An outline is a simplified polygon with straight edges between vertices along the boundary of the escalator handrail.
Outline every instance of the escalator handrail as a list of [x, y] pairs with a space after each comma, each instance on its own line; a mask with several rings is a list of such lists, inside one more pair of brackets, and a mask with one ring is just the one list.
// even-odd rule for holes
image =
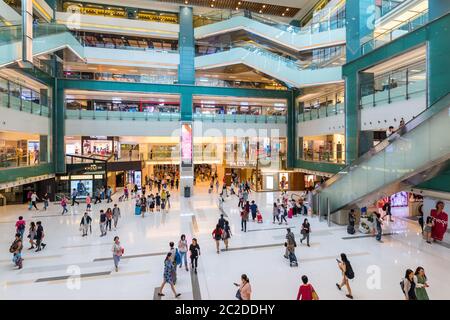
[[431, 105], [405, 124], [404, 126], [400, 128], [394, 133], [373, 147], [367, 152], [362, 155], [349, 165], [345, 167], [340, 171], [329, 179], [320, 185], [320, 186], [316, 191], [320, 192], [334, 183], [338, 181], [346, 174], [350, 173], [354, 167], [358, 167], [362, 163], [368, 160], [380, 152], [384, 150], [394, 142], [400, 139], [407, 133], [424, 123], [424, 122], [435, 115], [439, 112], [431, 112], [430, 109], [435, 105], [442, 102], [443, 100], [448, 99], [448, 104], [450, 104], [450, 92], [448, 92], [442, 96], [438, 99]]

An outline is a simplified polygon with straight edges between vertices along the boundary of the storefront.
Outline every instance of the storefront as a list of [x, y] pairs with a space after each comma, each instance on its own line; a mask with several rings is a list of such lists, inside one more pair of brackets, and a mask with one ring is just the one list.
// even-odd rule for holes
[[103, 156], [105, 157], [113, 155], [116, 150], [120, 159], [120, 146], [119, 137], [105, 136], [82, 136], [81, 138], [73, 137], [66, 137], [66, 154], [80, 155], [84, 155], [88, 156], [95, 155]]
[[94, 163], [79, 163], [67, 164], [67, 175], [59, 176], [56, 178], [57, 186], [57, 193], [70, 194], [74, 188], [77, 190], [79, 198], [84, 199], [89, 193], [92, 197], [96, 193], [97, 189], [105, 188], [106, 184], [107, 173], [106, 170], [106, 162], [98, 162]]

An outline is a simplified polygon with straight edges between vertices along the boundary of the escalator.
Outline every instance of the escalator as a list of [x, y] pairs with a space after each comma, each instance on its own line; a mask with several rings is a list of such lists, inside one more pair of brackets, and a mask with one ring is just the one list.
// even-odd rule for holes
[[[65, 25], [49, 23], [50, 24], [41, 24], [33, 26], [33, 55], [36, 56], [43, 54], [50, 53], [64, 49], [70, 49], [80, 60], [84, 60], [84, 49], [80, 42], [74, 37]], [[22, 25], [13, 25], [11, 26], [4, 26], [0, 27], [0, 68], [20, 60], [21, 59], [22, 39]]]
[[341, 66], [318, 68], [312, 68], [309, 66], [302, 66], [295, 61], [283, 57], [256, 46], [249, 45], [245, 46], [240, 46], [229, 49], [231, 50], [195, 57], [195, 70], [206, 70], [231, 65], [240, 64], [244, 64], [254, 69], [281, 81], [293, 87], [304, 87], [312, 85], [342, 82]]
[[343, 209], [348, 209], [352, 207], [364, 207], [374, 203], [377, 199], [405, 190], [409, 190], [414, 187], [441, 175], [449, 168], [450, 160], [450, 92], [421, 113], [392, 135], [374, 147], [361, 157], [324, 183], [318, 190], [317, 196], [321, 215], [333, 214]]
[[303, 29], [260, 18], [256, 14], [251, 17], [235, 16], [229, 19], [215, 23], [198, 27], [194, 29], [194, 35], [197, 40], [228, 33], [242, 30], [268, 40], [274, 43], [281, 45], [297, 52], [331, 46], [344, 45], [346, 40], [346, 33], [344, 27], [340, 28], [323, 30], [314, 30], [312, 27]]

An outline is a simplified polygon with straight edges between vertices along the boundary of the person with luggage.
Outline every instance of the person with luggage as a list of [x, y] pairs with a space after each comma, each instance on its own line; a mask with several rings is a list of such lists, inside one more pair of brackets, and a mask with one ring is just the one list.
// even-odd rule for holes
[[273, 222], [274, 224], [276, 219], [279, 223], [280, 221], [279, 214], [280, 216], [279, 208], [276, 202], [274, 202], [273, 209]]
[[347, 233], [352, 234], [356, 233], [355, 232], [355, 226], [356, 218], [354, 209], [351, 209], [349, 215], [349, 220], [347, 228]]
[[353, 300], [352, 292], [349, 283], [349, 278], [350, 280], [354, 278], [354, 273], [351, 265], [349, 260], [347, 258], [345, 253], [341, 253], [340, 258], [341, 256], [341, 260], [337, 259], [338, 266], [342, 274], [342, 279], [341, 284], [336, 283], [336, 286], [340, 291], [345, 284], [346, 287], [348, 292], [345, 296]]
[[106, 213], [102, 210], [100, 210], [100, 218], [99, 222], [101, 234], [100, 237], [106, 236], [107, 232], [106, 228], [107, 218]]
[[36, 223], [37, 227], [36, 232], [36, 242], [37, 250], [34, 252], [38, 252], [42, 250], [43, 249], [45, 249], [46, 245], [43, 241], [45, 235], [44, 234], [44, 230], [41, 221], [37, 221]]
[[255, 202], [254, 199], [251, 203], [251, 205], [249, 207], [252, 217], [252, 221], [254, 222], [256, 218], [258, 207]]
[[297, 266], [298, 264], [295, 252], [296, 243], [294, 234], [292, 233], [290, 228], [287, 228], [286, 240], [285, 245], [286, 248], [284, 257], [290, 261], [290, 266]]
[[220, 252], [219, 248], [220, 246], [220, 240], [222, 240], [222, 237], [223, 231], [219, 224], [217, 224], [215, 229], [213, 230], [212, 235], [212, 236], [216, 243], [216, 251], [218, 255]]
[[249, 279], [246, 274], [242, 274], [241, 277], [241, 282], [240, 284], [234, 283], [235, 286], [239, 287], [239, 288], [236, 294], [236, 298], [239, 300], [251, 300], [252, 289], [250, 284]]
[[63, 196], [60, 203], [62, 208], [63, 208], [62, 216], [63, 214], [64, 216], [64, 213], [68, 212], [67, 205], [67, 198], [64, 196]]
[[25, 231], [26, 226], [26, 222], [23, 218], [23, 216], [19, 216], [17, 221], [16, 222], [15, 226], [16, 228], [16, 233], [18, 233], [19, 234], [21, 239], [23, 239], [23, 235]]
[[182, 294], [176, 292], [173, 276], [173, 269], [175, 268], [172, 259], [172, 254], [170, 251], [169, 254], [168, 252], [164, 261], [164, 266], [163, 281], [159, 290], [158, 295], [159, 296], [165, 296], [162, 292], [163, 289], [167, 282], [169, 284], [176, 298], [180, 296]]
[[82, 237], [84, 237], [88, 235], [88, 231], [90, 227], [92, 219], [88, 214], [89, 213], [85, 212], [84, 215], [81, 220], [80, 224], [80, 228], [82, 232], [83, 232]]
[[308, 282], [308, 277], [304, 274], [301, 278], [302, 282], [301, 287], [300, 285], [296, 300], [319, 300], [318, 296], [313, 286], [309, 283]]
[[194, 273], [197, 274], [198, 260], [198, 259], [201, 254], [199, 245], [196, 238], [193, 238], [192, 241], [191, 245], [189, 247], [191, 263], [191, 269], [194, 270]]
[[114, 224], [114, 229], [118, 228], [117, 227], [118, 221], [121, 216], [120, 208], [116, 205], [118, 204], [114, 204], [114, 207], [112, 211], [113, 218]]
[[249, 213], [245, 208], [243, 209], [242, 209], [240, 214], [241, 218], [241, 231], [247, 232], [247, 223], [249, 215]]
[[183, 233], [178, 243], [178, 251], [180, 255], [180, 268], [182, 268], [183, 262], [184, 261], [186, 271], [189, 271], [187, 261], [187, 256], [188, 246], [187, 242], [186, 237]]
[[301, 231], [301, 235], [303, 236], [300, 240], [301, 244], [306, 238], [307, 242], [307, 246], [310, 247], [309, 241], [310, 237], [311, 228], [310, 227], [310, 223], [307, 221], [309, 220], [305, 218], [303, 224], [302, 222]]
[[11, 245], [9, 250], [13, 255], [12, 262], [19, 268], [17, 269], [22, 269], [23, 267], [23, 261], [21, 253], [23, 248], [22, 238], [20, 234], [16, 232], [15, 237], [15, 238], [12, 244]]
[[124, 248], [122, 247], [118, 236], [115, 236], [114, 239], [114, 243], [112, 249], [114, 263], [115, 267], [115, 271], [118, 272], [118, 268], [119, 266], [120, 260], [124, 253]]
[[28, 247], [28, 250], [31, 250], [35, 248], [36, 229], [36, 224], [33, 222], [31, 222], [30, 225], [28, 237], [30, 245], [31, 245], [29, 249]]

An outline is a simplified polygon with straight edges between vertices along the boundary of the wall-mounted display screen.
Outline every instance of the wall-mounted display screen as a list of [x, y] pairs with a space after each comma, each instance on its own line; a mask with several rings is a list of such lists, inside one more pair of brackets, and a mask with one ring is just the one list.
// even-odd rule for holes
[[187, 123], [183, 123], [181, 129], [181, 160], [182, 166], [191, 166], [192, 164], [192, 128], [191, 124]]

